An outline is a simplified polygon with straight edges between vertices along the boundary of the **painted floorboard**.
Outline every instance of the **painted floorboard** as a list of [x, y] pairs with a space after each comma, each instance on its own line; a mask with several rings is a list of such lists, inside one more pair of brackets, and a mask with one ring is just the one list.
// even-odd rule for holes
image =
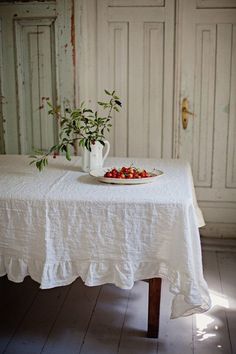
[[123, 290], [118, 288], [113, 285], [104, 285], [99, 296], [96, 308], [93, 314], [90, 325], [86, 334], [83, 345], [79, 354], [116, 354], [118, 349], [121, 333], [123, 323], [130, 291], [128, 290]]
[[24, 281], [23, 283], [14, 283], [8, 280], [6, 276], [0, 278], [0, 353], [2, 353], [9, 343], [17, 330], [25, 315], [31, 306], [37, 293], [39, 290], [39, 284], [33, 281], [28, 277]]
[[158, 354], [193, 354], [192, 333], [192, 316], [175, 319], [170, 319], [171, 311], [171, 306], [173, 295], [169, 291], [169, 283], [167, 280], [163, 280], [162, 283], [161, 306], [160, 321], [160, 331], [158, 343]]
[[118, 351], [119, 354], [142, 354], [146, 353], [151, 354], [157, 354], [157, 339], [146, 338], [147, 330], [147, 324], [148, 302], [148, 283], [141, 281], [140, 282], [136, 282], [130, 293], [126, 312], [119, 346]]
[[4, 354], [39, 354], [41, 351], [45, 342], [49, 332], [56, 318], [57, 314], [60, 309], [67, 294], [69, 290], [69, 287], [62, 287], [53, 289], [45, 290], [40, 290], [37, 295], [30, 309], [23, 320], [16, 333], [9, 344], [7, 348], [4, 352]]
[[72, 353], [74, 354], [79, 353], [81, 348], [92, 313], [96, 305], [96, 301], [99, 295], [101, 287], [88, 287], [84, 285], [81, 279], [77, 279], [73, 284], [67, 297], [64, 303], [64, 305], [50, 333], [41, 354], [61, 354]]
[[226, 253], [217, 252], [217, 255], [219, 266], [221, 283], [222, 287], [222, 292], [225, 298], [228, 303], [228, 307], [226, 307], [226, 314], [228, 327], [231, 346], [232, 354], [236, 354], [236, 253], [224, 252]]
[[222, 288], [220, 279], [219, 268], [215, 252], [204, 252], [203, 261], [205, 278], [208, 284], [210, 290], [212, 301], [212, 306], [211, 310], [205, 313], [194, 316], [194, 327], [195, 331], [194, 336], [194, 354], [232, 354], [227, 324], [226, 312], [225, 312], [228, 305], [226, 297], [222, 293]]

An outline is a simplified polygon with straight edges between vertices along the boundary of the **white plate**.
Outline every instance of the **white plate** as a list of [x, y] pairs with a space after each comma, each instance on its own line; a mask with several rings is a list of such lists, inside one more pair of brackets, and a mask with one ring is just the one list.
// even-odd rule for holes
[[163, 173], [162, 171], [158, 170], [155, 169], [154, 172], [149, 172], [149, 175], [150, 173], [152, 177], [149, 177], [137, 179], [126, 179], [114, 178], [104, 177], [104, 175], [107, 171], [113, 169], [108, 167], [107, 167], [105, 168], [99, 169], [90, 171], [90, 175], [98, 180], [98, 181], [111, 184], [129, 184], [133, 185], [134, 184], [138, 184], [151, 183], [156, 181], [158, 177], [159, 177], [164, 174]]

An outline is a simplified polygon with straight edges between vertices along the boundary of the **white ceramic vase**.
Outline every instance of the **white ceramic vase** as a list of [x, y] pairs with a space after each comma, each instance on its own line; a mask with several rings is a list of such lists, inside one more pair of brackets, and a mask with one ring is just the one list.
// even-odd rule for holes
[[[109, 142], [105, 140], [104, 142], [105, 146], [102, 145], [101, 143], [97, 141], [93, 144], [91, 146], [91, 151], [85, 148], [82, 149], [82, 170], [85, 172], [90, 172], [91, 170], [95, 170], [103, 167], [104, 162], [108, 155], [110, 148], [110, 144]], [[103, 156], [103, 151], [104, 147], [106, 148], [106, 152]]]

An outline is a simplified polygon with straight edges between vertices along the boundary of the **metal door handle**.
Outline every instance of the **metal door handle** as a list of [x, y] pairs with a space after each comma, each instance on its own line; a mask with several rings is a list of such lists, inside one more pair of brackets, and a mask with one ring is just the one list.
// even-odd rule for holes
[[189, 105], [188, 100], [187, 98], [184, 98], [182, 102], [182, 121], [183, 129], [186, 129], [188, 125], [188, 121], [189, 117], [187, 116], [191, 115], [194, 116], [194, 113], [193, 113], [188, 110]]

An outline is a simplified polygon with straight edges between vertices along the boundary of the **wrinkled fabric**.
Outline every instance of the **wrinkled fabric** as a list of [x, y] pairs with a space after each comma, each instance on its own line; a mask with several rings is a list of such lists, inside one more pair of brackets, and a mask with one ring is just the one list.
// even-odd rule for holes
[[165, 174], [152, 183], [139, 185], [117, 185], [103, 184], [87, 174], [79, 171], [80, 158], [74, 157], [70, 163], [63, 157], [51, 158], [48, 166], [41, 174], [33, 165], [29, 166], [30, 159], [26, 156], [0, 155], [0, 276], [7, 274], [9, 279], [16, 282], [22, 282], [25, 276], [30, 275], [43, 289], [70, 284], [79, 276], [89, 286], [111, 283], [123, 289], [131, 289], [135, 281], [157, 277], [167, 278], [170, 283], [170, 290], [174, 295], [173, 299], [171, 317], [175, 318], [205, 311], [211, 306], [207, 285], [203, 277], [200, 241], [198, 228], [205, 224], [197, 203], [189, 164], [180, 160], [169, 160], [118, 158], [106, 160], [107, 166], [116, 167], [133, 164], [151, 171], [154, 168], [162, 170]]

